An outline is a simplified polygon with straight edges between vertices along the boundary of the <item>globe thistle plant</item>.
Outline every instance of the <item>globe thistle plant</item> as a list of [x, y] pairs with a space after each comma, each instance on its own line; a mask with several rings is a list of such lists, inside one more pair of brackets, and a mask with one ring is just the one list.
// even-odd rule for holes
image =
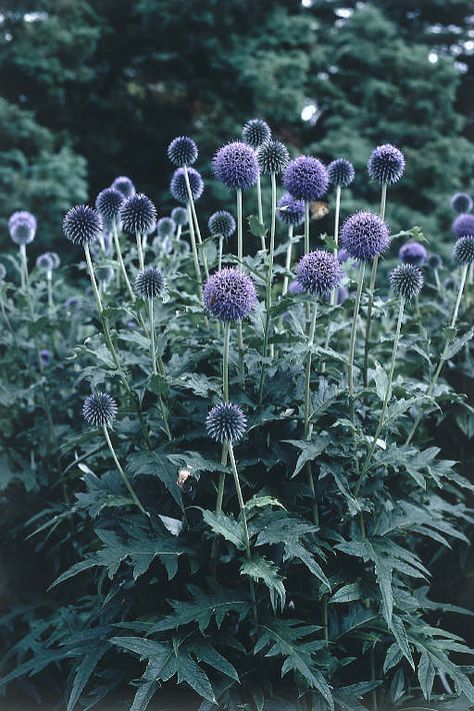
[[191, 166], [196, 162], [198, 155], [198, 149], [196, 143], [190, 138], [186, 136], [178, 136], [169, 144], [167, 152], [170, 160], [177, 167]]
[[110, 227], [115, 223], [119, 222], [120, 218], [120, 210], [125, 200], [124, 194], [115, 188], [106, 188], [97, 195], [96, 202], [96, 208], [102, 219], [103, 224], [108, 227]]
[[136, 193], [125, 201], [120, 208], [120, 218], [124, 232], [129, 235], [135, 236], [137, 245], [138, 254], [140, 269], [144, 269], [144, 264], [143, 241], [146, 236], [155, 230], [157, 217], [156, 207], [148, 197], [142, 193]]
[[[286, 255], [285, 269], [288, 273], [291, 270], [293, 241], [294, 228], [304, 223], [305, 207], [304, 201], [293, 198], [289, 193], [285, 193], [278, 201], [277, 206], [276, 217], [279, 221], [288, 226], [288, 245]], [[289, 277], [287, 273], [284, 278], [282, 290], [282, 297], [288, 292]]]
[[207, 417], [206, 422], [206, 429], [209, 437], [216, 442], [223, 444], [224, 442], [233, 443], [239, 441], [245, 433], [247, 425], [247, 420], [242, 410], [238, 405], [231, 403], [219, 403], [212, 408]]
[[329, 252], [322, 250], [317, 250], [304, 255], [299, 262], [296, 269], [296, 277], [303, 290], [312, 296], [318, 297], [323, 299], [327, 296], [340, 285], [343, 275], [339, 262], [335, 256]]
[[[175, 200], [181, 202], [187, 206], [189, 228], [197, 283], [200, 289], [202, 282], [201, 271], [196, 241], [196, 235], [198, 244], [202, 244], [202, 240], [195, 210], [195, 203], [202, 195], [204, 188], [204, 183], [199, 172], [192, 168], [178, 168], [173, 174], [170, 185], [170, 191]], [[196, 224], [199, 228], [195, 231]], [[207, 269], [207, 262], [204, 267]]]
[[468, 235], [462, 236], [456, 241], [453, 251], [453, 257], [456, 263], [462, 266], [471, 265], [474, 261], [474, 235]]
[[456, 238], [467, 236], [474, 236], [474, 214], [464, 213], [459, 215], [454, 221], [452, 225], [452, 230]]
[[162, 294], [165, 284], [165, 280], [161, 271], [156, 266], [149, 266], [138, 273], [135, 283], [135, 290], [140, 297], [144, 299], [156, 299]]
[[412, 263], [402, 263], [390, 272], [389, 277], [390, 283], [395, 295], [404, 300], [408, 300], [419, 294], [423, 285], [423, 275], [419, 267]]
[[[135, 195], [135, 188], [129, 179], [122, 175], [114, 181], [113, 186], [105, 189], [100, 192], [96, 199], [96, 208], [102, 219], [104, 225], [112, 230], [112, 237], [120, 269], [125, 281], [126, 286], [133, 302], [134, 300], [134, 295], [124, 263], [118, 236], [118, 230], [120, 222], [120, 212], [125, 200]], [[107, 254], [106, 244], [103, 238], [101, 242], [102, 251]]]
[[341, 233], [341, 242], [343, 247], [351, 258], [361, 262], [371, 261], [385, 252], [388, 247], [390, 240], [388, 227], [382, 219], [373, 213], [366, 211], [360, 211], [349, 217], [344, 224]]
[[180, 207], [178, 206], [173, 209], [171, 213], [171, 217], [174, 221], [177, 227], [176, 236], [176, 240], [178, 241], [180, 240], [183, 227], [188, 224], [188, 212], [186, 208]]
[[258, 118], [249, 120], [244, 125], [242, 131], [242, 138], [245, 143], [249, 144], [252, 148], [256, 149], [258, 148], [271, 139], [271, 130], [268, 124], [263, 120]]
[[464, 192], [456, 192], [451, 198], [450, 203], [452, 208], [455, 212], [459, 214], [464, 213], [471, 213], [473, 206], [473, 202], [472, 197], [468, 194]]
[[119, 176], [112, 182], [111, 188], [115, 189], [123, 194], [124, 198], [128, 199], [134, 195], [136, 191], [134, 184], [129, 177], [125, 176]]
[[349, 186], [353, 182], [355, 175], [354, 167], [351, 162], [344, 158], [339, 158], [329, 163], [327, 170], [329, 182], [330, 185], [337, 188], [344, 188]]
[[53, 269], [57, 269], [61, 266], [61, 261], [59, 255], [55, 252], [48, 252], [49, 256], [50, 256], [53, 263]]
[[265, 143], [259, 147], [256, 154], [260, 173], [263, 175], [269, 175], [273, 174], [278, 175], [282, 174], [288, 164], [290, 158], [287, 147], [281, 142], [277, 140], [272, 140]]
[[256, 304], [257, 298], [255, 285], [252, 279], [240, 269], [234, 268], [224, 268], [210, 276], [206, 282], [203, 289], [204, 303], [207, 310], [212, 316], [223, 322], [240, 321], [249, 316]]
[[47, 273], [51, 273], [53, 269], [53, 261], [49, 253], [43, 253], [37, 257], [36, 262], [36, 267], [40, 270], [44, 271]]
[[174, 221], [171, 217], [163, 217], [158, 220], [157, 225], [157, 233], [159, 237], [164, 238], [171, 237], [175, 234], [176, 225]]
[[83, 204], [79, 204], [69, 210], [66, 214], [63, 221], [63, 231], [65, 236], [72, 244], [86, 248], [97, 240], [102, 230], [102, 223], [99, 214], [95, 209]]
[[411, 264], [417, 266], [422, 266], [426, 264], [428, 260], [428, 255], [427, 251], [423, 245], [417, 242], [412, 242], [404, 244], [400, 249], [398, 256], [401, 261], [406, 264]]
[[405, 159], [403, 153], [397, 148], [390, 144], [383, 144], [375, 148], [370, 155], [368, 162], [368, 172], [371, 179], [386, 185], [390, 185], [399, 181], [404, 172], [405, 166]]
[[228, 239], [235, 233], [236, 227], [236, 223], [232, 214], [225, 210], [221, 210], [212, 214], [208, 222], [208, 228], [211, 236], [218, 237], [219, 241], [218, 258], [218, 269], [220, 270], [222, 266], [222, 259], [223, 243], [224, 239]]
[[35, 238], [37, 226], [37, 222], [34, 215], [26, 211], [17, 211], [10, 216], [8, 224], [11, 240], [19, 246], [20, 260], [20, 270], [21, 284], [22, 288], [27, 288], [29, 279], [28, 272], [28, 265], [26, 253], [26, 245], [31, 243]]

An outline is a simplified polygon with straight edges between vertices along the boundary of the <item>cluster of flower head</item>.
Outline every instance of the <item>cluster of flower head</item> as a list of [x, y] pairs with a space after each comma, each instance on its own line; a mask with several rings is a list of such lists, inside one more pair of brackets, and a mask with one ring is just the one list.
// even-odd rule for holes
[[326, 194], [328, 189], [329, 181], [327, 170], [321, 161], [315, 157], [307, 156], [300, 156], [289, 163], [283, 176], [283, 183], [285, 190], [291, 194], [294, 198], [306, 201], [312, 201], [322, 199]]
[[246, 190], [250, 189], [257, 181], [259, 174], [259, 168], [255, 151], [250, 145], [239, 141], [234, 141], [223, 146], [218, 150], [213, 159], [213, 171], [216, 178], [228, 188]]
[[390, 283], [393, 290], [396, 295], [404, 299], [409, 299], [417, 295], [421, 291], [423, 284], [423, 275], [421, 270], [415, 265], [407, 263], [402, 263], [390, 272], [389, 277]]
[[220, 443], [229, 442], [235, 442], [242, 438], [246, 430], [247, 424], [247, 419], [239, 406], [232, 403], [219, 403], [212, 408], [206, 419], [206, 429], [209, 437], [215, 441]]
[[102, 224], [99, 213], [95, 209], [83, 204], [79, 204], [69, 210], [66, 214], [63, 221], [63, 231], [66, 238], [75, 245], [83, 246], [87, 246], [93, 243], [101, 234]]
[[123, 230], [126, 234], [133, 235], [147, 235], [155, 230], [157, 217], [157, 211], [155, 205], [147, 196], [142, 193], [136, 193], [124, 201], [120, 209], [120, 218]]
[[338, 259], [332, 253], [322, 250], [316, 250], [303, 256], [296, 267], [296, 277], [298, 282], [303, 290], [313, 296], [324, 298], [340, 285], [343, 275]]
[[370, 179], [389, 185], [395, 183], [402, 177], [405, 167], [405, 159], [403, 153], [397, 148], [390, 144], [384, 144], [375, 148], [370, 155], [368, 162], [368, 171]]
[[165, 280], [161, 271], [156, 266], [148, 266], [141, 270], [138, 274], [135, 281], [135, 290], [140, 297], [147, 299], [151, 299], [156, 298], [161, 295], [165, 285]]
[[[184, 168], [178, 168], [173, 174], [170, 185], [170, 192], [174, 199], [181, 203], [186, 204], [189, 200], [189, 198], [186, 181], [186, 173]], [[202, 195], [204, 188], [204, 182], [199, 172], [193, 168], [186, 168], [189, 181], [191, 194], [194, 201], [197, 201]]]
[[399, 258], [404, 263], [411, 264], [417, 266], [422, 266], [428, 262], [428, 255], [427, 251], [423, 245], [417, 242], [409, 242], [402, 246], [399, 251]]
[[94, 427], [109, 427], [116, 418], [118, 409], [115, 401], [109, 394], [98, 391], [86, 398], [83, 405], [82, 412], [83, 416], [87, 423]]
[[208, 222], [209, 233], [214, 236], [220, 235], [226, 239], [232, 236], [236, 229], [236, 223], [232, 214], [227, 211], [224, 210], [218, 211], [212, 214]]
[[9, 231], [12, 241], [19, 245], [25, 245], [31, 243], [35, 238], [37, 223], [35, 216], [29, 212], [25, 211], [17, 211], [10, 216], [8, 224]]
[[341, 243], [351, 258], [361, 261], [371, 261], [377, 256], [383, 253], [388, 247], [390, 239], [388, 227], [382, 219], [373, 213], [366, 211], [360, 211], [348, 218], [344, 224], [341, 233]]
[[255, 306], [257, 299], [256, 289], [253, 280], [241, 270], [236, 268], [224, 268], [210, 276], [205, 283], [203, 290], [204, 304], [207, 310], [216, 318], [224, 322], [239, 321], [249, 316]]

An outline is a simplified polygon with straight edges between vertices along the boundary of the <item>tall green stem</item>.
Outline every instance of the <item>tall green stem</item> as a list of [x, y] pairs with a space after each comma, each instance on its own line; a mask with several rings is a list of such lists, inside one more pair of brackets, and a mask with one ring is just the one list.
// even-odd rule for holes
[[21, 243], [19, 247], [21, 266], [21, 273], [22, 277], [21, 282], [23, 288], [27, 289], [29, 285], [29, 281], [28, 266], [26, 251], [26, 245]]
[[[334, 240], [335, 244], [334, 251], [334, 255], [337, 259], [338, 250], [339, 238], [340, 206], [341, 202], [341, 186], [337, 184], [336, 191], [335, 218], [334, 231]], [[331, 292], [331, 305], [336, 305], [337, 299], [337, 287]], [[330, 330], [328, 329], [327, 339], [329, 339]], [[326, 346], [329, 344], [329, 340]]]
[[243, 258], [243, 204], [242, 189], [238, 188], [236, 192], [237, 225], [237, 255], [240, 268]]
[[[306, 362], [305, 381], [304, 416], [304, 438], [309, 440], [310, 430], [311, 381], [312, 350], [314, 344], [318, 307], [317, 301], [315, 299], [312, 309], [312, 313], [310, 329], [308, 341], [308, 350]], [[315, 494], [315, 490], [311, 466], [309, 461], [306, 466], [308, 481], [308, 485], [312, 494], [313, 504], [312, 502], [313, 518], [315, 523], [318, 523], [319, 519], [318, 509]]]
[[[196, 236], [199, 247], [201, 247], [203, 243], [194, 200], [189, 179], [188, 166], [183, 166], [188, 199], [191, 209], [192, 220], [190, 222], [194, 222]], [[201, 250], [204, 270], [206, 278], [209, 276], [207, 258], [204, 250]]]
[[219, 239], [218, 258], [218, 270], [220, 271], [222, 267], [223, 244], [224, 239], [223, 235], [219, 235]]
[[271, 309], [272, 303], [272, 292], [273, 272], [276, 226], [276, 203], [277, 199], [276, 176], [273, 171], [271, 174], [271, 221], [270, 240], [268, 266], [266, 285], [266, 304], [267, 312]]
[[136, 239], [138, 255], [139, 263], [140, 270], [143, 270], [145, 265], [143, 247], [143, 237], [140, 233], [136, 233]]
[[[230, 335], [230, 322], [226, 322], [224, 328], [223, 366], [222, 370], [223, 374], [223, 399], [225, 403], [229, 403], [229, 357]], [[217, 515], [222, 509], [222, 505], [224, 493], [225, 479], [225, 473], [221, 471], [219, 478], [216, 500], [216, 505], [215, 509]], [[222, 446], [221, 464], [226, 465], [227, 461], [228, 448], [227, 441]], [[212, 560], [215, 560], [219, 546], [217, 537], [213, 542], [211, 556]]]
[[[154, 303], [153, 298], [148, 298], [149, 320], [149, 325], [152, 363], [153, 372], [154, 376], [158, 374], [157, 357], [156, 351], [155, 336], [154, 311]], [[172, 436], [164, 404], [161, 395], [158, 396], [159, 405], [166, 433], [169, 440], [172, 441]], [[160, 371], [161, 375], [164, 375], [164, 368], [162, 363], [160, 361]]]
[[[289, 272], [291, 268], [292, 256], [293, 236], [294, 228], [291, 224], [288, 229], [288, 244], [286, 256], [285, 267], [286, 272]], [[289, 281], [289, 276], [285, 275], [283, 283], [282, 292], [282, 296], [286, 295], [288, 291]]]
[[112, 226], [113, 238], [118, 262], [125, 281], [126, 286], [130, 296], [132, 303], [136, 300], [134, 292], [130, 282], [128, 276], [123, 259], [119, 240], [118, 235], [117, 225], [114, 219]]
[[138, 498], [121, 465], [116, 454], [110, 438], [108, 430], [106, 425], [104, 425], [103, 429], [106, 440], [110, 451], [114, 460], [116, 466], [124, 483], [132, 498], [135, 504], [142, 513], [149, 518], [149, 513], [145, 509]]
[[[262, 193], [261, 188], [261, 179], [259, 174], [257, 181], [257, 185], [256, 183], [257, 191], [258, 217], [259, 222], [262, 226], [264, 224], [263, 215]], [[261, 236], [261, 247], [263, 252], [266, 252], [266, 247], [265, 236], [263, 233]]]
[[305, 201], [304, 227], [304, 255], [308, 254], [310, 250], [310, 205], [309, 201]]
[[223, 394], [224, 402], [229, 403], [229, 357], [230, 335], [230, 322], [226, 320], [224, 327], [224, 337], [223, 360]]
[[188, 200], [187, 206], [188, 214], [189, 229], [191, 244], [194, 265], [196, 278], [197, 283], [201, 298], [202, 300], [202, 280], [199, 261], [197, 249], [196, 242], [194, 227], [191, 209], [191, 204]]
[[348, 361], [348, 387], [349, 401], [351, 416], [351, 420], [353, 420], [354, 398], [354, 387], [353, 372], [357, 324], [360, 307], [365, 271], [365, 262], [362, 262], [360, 266], [358, 284], [354, 308], [351, 331], [349, 352]]

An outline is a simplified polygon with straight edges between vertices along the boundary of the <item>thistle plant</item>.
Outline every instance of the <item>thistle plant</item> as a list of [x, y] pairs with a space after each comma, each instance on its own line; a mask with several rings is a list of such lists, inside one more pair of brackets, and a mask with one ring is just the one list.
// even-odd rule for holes
[[170, 191], [175, 200], [186, 205], [188, 216], [189, 229], [194, 265], [197, 285], [200, 291], [202, 287], [202, 279], [200, 263], [196, 238], [195, 225], [196, 223], [193, 216], [193, 207], [195, 203], [202, 195], [204, 188], [204, 183], [200, 174], [194, 168], [178, 168], [173, 174], [170, 185]]
[[428, 253], [424, 246], [417, 242], [410, 242], [403, 245], [400, 249], [398, 255], [401, 262], [421, 267], [428, 263]]
[[[251, 119], [244, 124], [242, 131], [242, 140], [256, 150], [271, 140], [271, 130], [267, 123], [261, 119]], [[258, 216], [259, 224], [264, 225], [261, 183], [260, 173], [256, 180], [257, 196]], [[262, 234], [262, 250], [266, 252], [265, 237]]]
[[[334, 254], [337, 255], [339, 242], [339, 230], [340, 216], [341, 194], [342, 188], [346, 188], [353, 182], [355, 175], [354, 167], [347, 159], [339, 158], [330, 163], [327, 169], [329, 184], [336, 188], [335, 214], [334, 229]], [[334, 291], [331, 297], [331, 303], [336, 304], [336, 292]]]
[[457, 239], [467, 236], [474, 236], [474, 214], [468, 213], [464, 213], [458, 215], [455, 219], [452, 224], [452, 231]]
[[135, 186], [130, 178], [126, 176], [118, 176], [113, 182], [110, 187], [117, 190], [122, 194], [125, 199], [132, 197], [136, 192]]
[[143, 270], [145, 265], [143, 245], [145, 237], [155, 230], [156, 226], [157, 216], [156, 208], [150, 199], [145, 195], [141, 193], [136, 193], [124, 201], [120, 208], [119, 213], [123, 231], [130, 236], [134, 236], [136, 240], [139, 264], [140, 270]]
[[[114, 243], [115, 251], [120, 270], [123, 277], [132, 302], [136, 299], [132, 288], [123, 259], [118, 233], [120, 222], [120, 211], [126, 198], [125, 195], [126, 187], [122, 187], [122, 190], [116, 187], [110, 187], [100, 192], [96, 199], [96, 208], [102, 219], [103, 223], [111, 228]], [[115, 179], [114, 184], [118, 181], [118, 185], [128, 186], [125, 177]], [[135, 191], [129, 186], [128, 192], [130, 197], [134, 195]]]
[[228, 240], [235, 232], [236, 228], [235, 220], [232, 214], [224, 210], [213, 213], [210, 217], [208, 223], [208, 228], [212, 237], [217, 237], [219, 241], [218, 252], [218, 270], [222, 269], [222, 264], [223, 244], [224, 240]]
[[10, 216], [8, 224], [9, 231], [12, 241], [18, 245], [20, 256], [20, 263], [21, 285], [23, 289], [27, 289], [29, 281], [28, 266], [26, 251], [26, 246], [34, 240], [36, 234], [37, 224], [35, 216], [26, 211], [17, 211]]
[[[286, 273], [290, 272], [292, 264], [293, 238], [295, 228], [303, 224], [305, 216], [305, 205], [303, 200], [298, 200], [292, 197], [289, 193], [285, 193], [279, 200], [277, 204], [277, 211], [276, 215], [278, 220], [288, 227], [288, 245], [286, 254], [285, 267]], [[288, 290], [289, 278], [288, 274], [285, 274], [282, 289], [282, 296], [285, 296]]]
[[468, 194], [464, 192], [456, 192], [451, 198], [450, 203], [453, 210], [458, 214], [463, 213], [470, 213], [473, 208], [473, 202], [472, 197]]
[[180, 241], [183, 228], [188, 224], [188, 211], [184, 208], [179, 206], [172, 209], [171, 218], [174, 222], [176, 226], [176, 241]]
[[310, 217], [309, 216], [309, 207], [311, 201], [321, 200], [326, 194], [329, 186], [329, 178], [326, 168], [320, 160], [314, 157], [308, 156], [300, 156], [288, 164], [283, 177], [283, 183], [285, 190], [289, 193], [296, 199], [304, 201], [305, 205], [304, 234], [304, 255], [310, 251], [309, 228]]

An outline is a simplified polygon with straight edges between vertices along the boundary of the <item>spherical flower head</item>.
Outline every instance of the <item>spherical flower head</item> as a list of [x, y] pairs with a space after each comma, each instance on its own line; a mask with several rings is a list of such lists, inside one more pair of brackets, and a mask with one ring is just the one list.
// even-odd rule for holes
[[30, 243], [34, 240], [36, 232], [37, 224], [35, 216], [26, 211], [17, 211], [10, 216], [8, 225], [11, 238], [17, 245], [25, 245]]
[[469, 235], [474, 236], [474, 214], [464, 213], [459, 215], [454, 221], [452, 225], [452, 230], [457, 239], [458, 238]]
[[49, 350], [45, 349], [41, 349], [39, 352], [39, 357], [42, 364], [43, 365], [48, 365], [50, 361], [51, 357], [51, 354]]
[[120, 209], [120, 218], [124, 232], [130, 235], [147, 235], [154, 231], [156, 226], [157, 212], [156, 208], [151, 200], [145, 195], [141, 193], [137, 193], [125, 200]]
[[300, 225], [304, 222], [305, 206], [304, 201], [293, 197], [290, 193], [286, 193], [277, 201], [277, 209], [276, 216], [279, 221], [286, 225], [295, 227]]
[[433, 270], [437, 270], [442, 268], [443, 264], [442, 260], [440, 256], [436, 254], [431, 254], [428, 259], [428, 266]]
[[96, 267], [95, 271], [97, 278], [101, 283], [106, 284], [110, 283], [114, 277], [114, 270], [111, 266], [103, 265]]
[[224, 268], [210, 276], [207, 280], [203, 289], [204, 305], [211, 315], [223, 322], [239, 321], [249, 316], [255, 306], [257, 299], [256, 290], [253, 280], [239, 268]]
[[190, 138], [186, 136], [176, 137], [169, 145], [167, 153], [170, 160], [176, 167], [190, 166], [194, 164], [198, 156], [198, 149], [196, 143]]
[[221, 210], [223, 211], [218, 211], [212, 214], [208, 222], [208, 228], [211, 235], [214, 236], [220, 235], [226, 239], [232, 236], [236, 229], [236, 223], [232, 214], [227, 211]]
[[390, 185], [396, 182], [402, 177], [405, 167], [405, 159], [403, 153], [397, 148], [390, 144], [384, 144], [375, 148], [370, 155], [368, 162], [368, 169], [369, 177], [373, 180]]
[[109, 225], [118, 221], [121, 207], [126, 198], [120, 190], [110, 187], [103, 190], [97, 195], [96, 202], [96, 208], [103, 220], [104, 224]]
[[257, 148], [271, 139], [271, 130], [268, 124], [263, 119], [251, 119], [245, 123], [242, 132], [242, 138], [244, 142], [248, 144], [253, 148]]
[[6, 275], [6, 269], [2, 262], [1, 264], [0, 262], [0, 281], [2, 281], [5, 279]]
[[173, 236], [175, 231], [176, 225], [175, 221], [170, 217], [163, 217], [158, 220], [157, 225], [157, 233], [159, 237], [166, 237]]
[[339, 158], [329, 163], [327, 170], [330, 185], [343, 188], [348, 187], [353, 182], [355, 175], [354, 167], [351, 162], [343, 158]]
[[141, 270], [138, 274], [135, 281], [135, 290], [138, 295], [145, 299], [153, 299], [159, 297], [163, 291], [165, 284], [165, 280], [162, 272], [156, 267], [152, 266], [148, 266]]
[[61, 261], [59, 255], [55, 252], [48, 252], [48, 253], [51, 258], [53, 265], [53, 269], [56, 269], [60, 267], [61, 263]]
[[340, 264], [344, 263], [349, 260], [349, 255], [346, 249], [342, 248], [338, 250], [337, 255], [338, 260]]
[[171, 217], [174, 221], [176, 225], [182, 227], [188, 224], [188, 214], [186, 209], [182, 207], [175, 207], [171, 213]]
[[[185, 172], [183, 168], [178, 168], [173, 174], [170, 185], [170, 191], [174, 199], [184, 204], [188, 203], [188, 195], [185, 177]], [[202, 195], [204, 188], [204, 182], [199, 172], [192, 168], [187, 169], [192, 196], [194, 201], [197, 201]]]
[[380, 217], [374, 213], [361, 211], [354, 214], [347, 219], [343, 226], [341, 233], [341, 243], [351, 258], [361, 261], [371, 261], [375, 257], [381, 254], [387, 249], [390, 239], [388, 227]]
[[248, 144], [237, 141], [226, 144], [218, 150], [213, 159], [213, 169], [215, 177], [227, 187], [235, 190], [239, 189], [246, 190], [250, 189], [257, 181], [259, 174], [259, 169], [255, 151]]
[[474, 261], [474, 235], [467, 235], [460, 238], [456, 242], [453, 251], [453, 256], [456, 262], [460, 265], [471, 265]]
[[279, 175], [284, 171], [289, 162], [290, 157], [287, 147], [281, 142], [277, 140], [271, 140], [260, 146], [257, 151], [257, 159], [260, 172], [264, 175], [274, 174]]
[[246, 430], [247, 424], [247, 420], [242, 410], [238, 405], [231, 403], [219, 403], [212, 408], [206, 419], [206, 428], [208, 436], [213, 440], [222, 444], [228, 442], [232, 443], [241, 439]]
[[98, 391], [86, 398], [83, 405], [82, 412], [83, 416], [87, 423], [94, 427], [109, 427], [116, 418], [118, 409], [115, 401], [109, 394]]
[[288, 292], [292, 295], [300, 295], [300, 294], [304, 293], [304, 290], [300, 283], [296, 280], [292, 280], [294, 281], [291, 281], [288, 288]]
[[327, 170], [321, 161], [315, 157], [307, 156], [300, 156], [289, 163], [283, 176], [283, 183], [285, 190], [289, 192], [293, 197], [307, 201], [319, 200], [324, 197], [327, 192], [329, 181]]
[[85, 247], [92, 244], [100, 235], [102, 228], [102, 223], [99, 214], [95, 209], [83, 204], [79, 204], [68, 211], [65, 216], [63, 222], [63, 231], [66, 238], [71, 242], [76, 245]]
[[473, 201], [470, 195], [464, 192], [458, 192], [453, 195], [450, 202], [453, 210], [458, 214], [463, 213], [468, 213], [472, 211], [473, 205]]
[[399, 258], [403, 263], [412, 264], [416, 266], [422, 266], [426, 264], [428, 260], [428, 255], [427, 251], [423, 245], [417, 242], [410, 242], [402, 246], [399, 251]]
[[300, 260], [296, 268], [296, 277], [303, 290], [313, 296], [323, 298], [329, 294], [338, 287], [343, 277], [343, 273], [338, 260], [332, 253], [322, 250], [317, 250], [304, 255]]
[[131, 179], [126, 176], [119, 176], [112, 182], [111, 188], [115, 189], [122, 193], [126, 199], [132, 197], [136, 191], [135, 186]]
[[43, 270], [47, 272], [51, 272], [53, 268], [53, 261], [49, 253], [45, 253], [38, 256], [36, 260], [36, 267], [41, 270]]
[[390, 272], [389, 277], [390, 283], [393, 290], [396, 295], [404, 299], [409, 299], [416, 295], [420, 292], [423, 285], [423, 274], [419, 267], [408, 263], [402, 263]]

